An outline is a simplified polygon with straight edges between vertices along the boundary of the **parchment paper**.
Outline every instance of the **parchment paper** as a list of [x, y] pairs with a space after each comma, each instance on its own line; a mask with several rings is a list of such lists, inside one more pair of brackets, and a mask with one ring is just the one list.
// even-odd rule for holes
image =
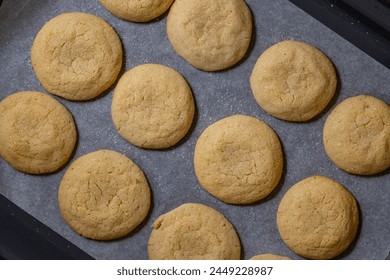
[[[114, 27], [122, 40], [125, 52], [124, 71], [143, 63], [160, 63], [177, 69], [187, 80], [193, 91], [197, 107], [196, 118], [190, 132], [180, 144], [171, 149], [158, 151], [139, 149], [125, 141], [116, 131], [112, 123], [110, 111], [112, 88], [95, 100], [87, 102], [73, 102], [55, 97], [70, 110], [74, 117], [78, 128], [78, 144], [72, 161], [84, 154], [100, 149], [112, 149], [128, 155], [145, 172], [153, 194], [153, 205], [146, 221], [133, 233], [119, 240], [102, 242], [85, 239], [71, 230], [62, 219], [57, 203], [58, 186], [68, 165], [55, 174], [39, 176], [28, 175], [17, 171], [0, 158], [0, 192], [29, 213], [97, 259], [147, 259], [147, 243], [151, 230], [151, 225], [158, 216], [186, 202], [198, 202], [210, 206], [224, 214], [234, 225], [241, 239], [244, 260], [261, 253], [274, 253], [288, 256], [294, 259], [302, 259], [284, 244], [279, 235], [275, 221], [277, 208], [284, 193], [295, 183], [309, 176], [322, 175], [332, 178], [347, 187], [357, 199], [361, 212], [361, 227], [357, 240], [350, 249], [338, 258], [345, 259], [385, 259], [390, 249], [390, 172], [368, 177], [350, 175], [337, 168], [326, 156], [322, 142], [322, 130], [324, 121], [333, 106], [348, 97], [363, 93], [368, 93], [390, 103], [390, 71], [286, 0], [246, 0], [253, 14], [255, 28], [250, 49], [241, 63], [226, 71], [208, 73], [197, 70], [175, 54], [167, 38], [165, 26], [166, 14], [151, 23], [142, 24], [132, 23], [118, 19], [102, 7], [97, 0], [86, 1], [74, 0], [61, 1], [57, 0], [5, 0], [0, 10], [0, 100], [13, 93], [25, 90], [45, 91], [36, 78], [32, 69], [30, 59], [30, 49], [37, 31], [51, 18], [63, 12], [82, 11], [100, 16]], [[268, 123], [280, 137], [284, 149], [285, 165], [283, 176], [278, 188], [270, 197], [254, 205], [244, 206], [228, 205], [214, 198], [201, 187], [195, 176], [193, 168], [193, 152], [197, 138], [208, 125], [222, 118], [238, 113], [256, 117]], [[249, 84], [249, 77], [257, 59], [262, 52], [273, 44], [286, 39], [305, 41], [318, 47], [333, 61], [339, 76], [339, 86], [336, 96], [322, 115], [308, 123], [291, 123], [279, 120], [269, 115], [258, 106], [253, 97]]]

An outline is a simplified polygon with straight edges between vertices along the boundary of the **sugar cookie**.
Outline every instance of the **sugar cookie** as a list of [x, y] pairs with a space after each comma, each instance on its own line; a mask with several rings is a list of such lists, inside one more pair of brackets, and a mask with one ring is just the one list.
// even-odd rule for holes
[[32, 174], [40, 174], [54, 172], [63, 166], [69, 159], [74, 149], [77, 137], [76, 127], [71, 113], [61, 104], [49, 95], [33, 91], [26, 91], [13, 94], [7, 97], [0, 102], [0, 154], [11, 166], [20, 171]]
[[201, 185], [210, 193], [217, 198], [225, 202], [235, 204], [245, 204], [257, 201], [265, 197], [271, 193], [277, 185], [281, 177], [283, 164], [283, 156], [280, 143], [278, 138], [274, 131], [265, 123], [255, 118], [242, 115], [235, 115], [216, 122], [206, 128], [197, 141], [194, 154], [194, 162], [195, 172]]
[[193, 203], [187, 203], [161, 216], [153, 223], [153, 227], [148, 244], [148, 253], [150, 259], [168, 260], [169, 259], [184, 260], [195, 259], [193, 260], [208, 259], [231, 260], [240, 259], [241, 248], [240, 241], [234, 228], [228, 220], [219, 212], [205, 205]]
[[176, 0], [170, 9], [167, 20], [167, 29], [168, 37], [175, 51], [179, 55], [196, 68], [207, 71], [215, 71], [227, 68], [235, 64], [242, 59], [247, 51], [251, 39], [252, 31], [252, 15], [244, 0], [199, 0], [195, 1], [191, 0]]
[[170, 7], [174, 0], [99, 0], [100, 3], [109, 11], [116, 16], [123, 19], [134, 22], [146, 22], [156, 18], [164, 13]]
[[61, 14], [53, 18], [44, 25], [37, 35], [33, 43], [31, 51], [31, 60], [33, 68], [40, 82], [45, 89], [51, 93], [70, 100], [88, 100], [97, 96], [110, 87], [115, 81], [118, 75], [122, 65], [122, 48], [120, 40], [113, 28], [101, 18], [90, 14], [75, 12]]
[[251, 87], [255, 98], [258, 104], [268, 113], [278, 118], [289, 121], [306, 121], [314, 117], [323, 111], [332, 98], [336, 90], [337, 79], [335, 70], [330, 60], [318, 49], [306, 43], [294, 41], [283, 41], [270, 47], [261, 55], [257, 61], [250, 78]]
[[335, 164], [345, 171], [353, 174], [364, 175], [372, 175], [384, 171], [390, 167], [390, 106], [378, 98], [366, 95], [360, 95], [354, 97], [348, 98], [335, 107], [326, 120], [323, 131], [323, 141], [326, 153]]
[[250, 258], [250, 260], [292, 260], [288, 257], [279, 255], [271, 254], [259, 254], [261, 255], [257, 255]]
[[354, 239], [357, 233], [359, 222], [359, 216], [358, 207], [355, 199], [349, 191], [338, 183], [328, 178], [320, 176], [313, 176], [300, 181], [288, 190], [281, 200], [277, 213], [277, 224], [281, 237], [288, 247], [301, 256], [312, 259], [331, 259], [338, 256], [348, 248]]
[[120, 79], [115, 89], [112, 101], [112, 118], [115, 126], [118, 131], [126, 140], [135, 145], [140, 147], [154, 149], [171, 147], [177, 143], [183, 138], [190, 128], [194, 117], [195, 106], [191, 90], [184, 78], [176, 71], [171, 68], [162, 65], [152, 64], [144, 64], [136, 67], [126, 72]]
[[64, 175], [59, 188], [58, 195], [58, 201], [62, 216], [69, 226], [79, 234], [87, 238], [99, 240], [109, 240], [121, 237], [129, 233], [137, 227], [146, 217], [150, 207], [150, 190], [146, 179], [139, 167], [128, 158], [120, 153], [109, 150], [99, 150], [80, 157], [72, 163]]

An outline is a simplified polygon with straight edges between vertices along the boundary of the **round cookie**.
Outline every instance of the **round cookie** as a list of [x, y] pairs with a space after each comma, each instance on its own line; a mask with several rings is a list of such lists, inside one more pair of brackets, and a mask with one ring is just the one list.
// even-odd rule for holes
[[156, 18], [164, 13], [170, 7], [174, 0], [99, 0], [100, 3], [109, 11], [116, 16], [125, 20], [136, 22], [146, 22]]
[[335, 70], [330, 60], [318, 49], [306, 43], [286, 40], [276, 44], [267, 49], [259, 58], [256, 63], [250, 78], [250, 84], [255, 98], [258, 104], [267, 112], [277, 118], [289, 121], [294, 121], [301, 122], [311, 119], [323, 111], [332, 98], [336, 90], [337, 79]]
[[61, 182], [58, 193], [58, 201], [62, 216], [68, 225], [76, 232], [84, 237], [97, 240], [109, 240], [121, 237], [128, 234], [138, 226], [146, 217], [150, 207], [151, 198], [150, 191], [146, 178], [140, 168], [128, 158], [120, 153], [109, 150], [99, 150], [80, 157], [73, 162], [64, 175]]
[[354, 97], [348, 98], [335, 107], [326, 120], [323, 131], [323, 141], [326, 153], [333, 162], [340, 168], [349, 173], [361, 175], [370, 175], [382, 172], [390, 167], [390, 106], [378, 98], [366, 95], [360, 95]]
[[153, 227], [148, 244], [148, 253], [150, 259], [170, 260], [187, 260], [191, 259], [196, 260], [204, 259], [229, 260], [236, 260], [240, 259], [241, 247], [239, 239], [235, 230], [231, 223], [219, 212], [205, 205], [193, 203], [187, 203], [161, 216], [153, 223]]
[[190, 128], [194, 117], [195, 106], [191, 90], [185, 79], [176, 71], [171, 68], [162, 65], [152, 64], [144, 64], [136, 67], [128, 71], [120, 78], [114, 92], [111, 109], [113, 122], [120, 135], [133, 144], [140, 147], [153, 149], [166, 148], [173, 146], [183, 138]]
[[39, 81], [46, 90], [51, 93], [70, 100], [88, 100], [97, 96], [110, 87], [115, 81], [118, 75], [122, 65], [122, 48], [120, 39], [112, 27], [102, 19], [96, 16], [84, 13], [75, 12], [61, 14], [53, 18], [44, 25], [37, 35], [33, 43], [31, 51], [31, 60], [33, 68]]
[[250, 258], [250, 260], [292, 260], [288, 257], [279, 255], [271, 254], [259, 254], [261, 255], [257, 255]]
[[52, 97], [42, 93], [33, 91], [25, 91], [10, 95], [0, 102], [0, 155], [12, 166], [16, 169], [25, 173], [36, 174], [50, 173], [56, 171], [66, 164], [72, 154], [76, 143], [77, 133], [74, 121], [70, 112], [61, 104]]
[[281, 237], [288, 247], [301, 256], [312, 259], [331, 259], [339, 255], [347, 249], [354, 239], [357, 233], [359, 222], [359, 215], [357, 203], [352, 195], [348, 190], [338, 183], [328, 178], [320, 176], [313, 176], [305, 179], [299, 182], [289, 189], [283, 197], [278, 208], [277, 215], [277, 224]]
[[176, 0], [170, 9], [167, 20], [167, 32], [169, 40], [177, 54], [179, 55], [196, 68], [207, 71], [218, 71], [232, 66], [242, 59], [247, 51], [250, 43], [252, 32], [252, 16], [250, 11], [246, 4], [243, 0], [199, 0], [195, 1], [191, 0]]
[[201, 185], [210, 193], [217, 198], [225, 202], [233, 204], [248, 204], [259, 200], [265, 197], [271, 193], [277, 185], [281, 177], [283, 165], [283, 156], [280, 142], [274, 131], [265, 123], [255, 118], [242, 115], [235, 115], [216, 122], [206, 128], [197, 141], [194, 154], [194, 165], [196, 175]]

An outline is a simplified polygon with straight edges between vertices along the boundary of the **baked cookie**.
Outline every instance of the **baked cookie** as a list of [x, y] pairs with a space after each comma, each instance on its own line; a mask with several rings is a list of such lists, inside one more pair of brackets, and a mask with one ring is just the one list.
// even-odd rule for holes
[[265, 197], [271, 193], [277, 185], [281, 177], [283, 164], [283, 156], [280, 142], [274, 131], [265, 123], [255, 118], [242, 115], [235, 115], [216, 122], [206, 128], [197, 141], [194, 154], [194, 165], [196, 175], [201, 185], [210, 193], [217, 198], [225, 202], [233, 204], [248, 204], [259, 200]]
[[61, 104], [52, 97], [42, 93], [33, 91], [25, 91], [10, 95], [0, 102], [0, 155], [12, 166], [16, 169], [25, 173], [36, 174], [50, 173], [56, 171], [66, 164], [72, 154], [75, 146], [77, 135], [75, 124], [71, 113]]
[[295, 121], [299, 122], [306, 121], [314, 117], [323, 111], [332, 98], [336, 90], [337, 79], [335, 70], [330, 60], [318, 49], [306, 43], [288, 40], [276, 44], [267, 49], [259, 58], [256, 63], [250, 78], [250, 84], [255, 98], [258, 104], [267, 112], [275, 117], [289, 121]]
[[139, 167], [128, 158], [120, 153], [109, 150], [99, 150], [80, 157], [73, 162], [64, 175], [59, 188], [58, 195], [58, 201], [62, 216], [68, 225], [76, 232], [84, 237], [97, 240], [109, 240], [121, 237], [128, 234], [138, 226], [145, 218], [149, 210], [151, 201], [150, 190], [146, 179]]
[[331, 259], [339, 255], [347, 249], [354, 239], [357, 233], [359, 222], [359, 215], [357, 203], [352, 195], [348, 190], [338, 183], [328, 178], [320, 176], [313, 176], [300, 181], [288, 190], [281, 200], [277, 213], [277, 224], [281, 237], [288, 247], [301, 256], [312, 259]]
[[139, 147], [152, 149], [167, 148], [173, 146], [183, 138], [190, 128], [194, 117], [195, 106], [191, 90], [186, 81], [179, 73], [171, 68], [162, 65], [152, 64], [144, 64], [136, 67], [126, 72], [120, 79], [115, 89], [112, 101], [112, 118], [115, 126], [121, 136], [131, 143]]
[[170, 6], [174, 0], [99, 0], [100, 3], [109, 11], [116, 16], [125, 20], [136, 22], [146, 22], [156, 18], [164, 13]]
[[187, 203], [161, 216], [153, 223], [153, 227], [148, 244], [148, 253], [150, 259], [170, 260], [187, 260], [192, 259], [197, 260], [204, 259], [237, 260], [240, 258], [241, 248], [240, 241], [234, 228], [230, 222], [219, 212], [205, 205], [193, 203]]
[[252, 31], [252, 17], [249, 9], [243, 0], [199, 0], [195, 1], [191, 0], [176, 0], [170, 9], [167, 20], [167, 32], [169, 40], [177, 54], [179, 55], [196, 68], [207, 71], [218, 71], [229, 67], [235, 64], [242, 59], [247, 51], [251, 39]]
[[33, 43], [31, 51], [31, 59], [32, 65], [38, 79], [44, 88], [51, 93], [70, 100], [88, 100], [97, 96], [110, 87], [115, 81], [118, 75], [122, 65], [122, 48], [120, 39], [112, 27], [102, 19], [96, 16], [84, 13], [75, 12], [61, 14], [53, 18], [44, 25], [37, 35]]
[[292, 260], [288, 257], [279, 255], [271, 254], [259, 254], [261, 255], [257, 255], [250, 258], [250, 260]]
[[364, 175], [372, 175], [384, 171], [390, 167], [390, 106], [378, 98], [366, 95], [361, 95], [348, 98], [335, 107], [326, 120], [323, 131], [323, 141], [326, 153], [333, 162], [339, 167], [345, 171], [353, 174]]

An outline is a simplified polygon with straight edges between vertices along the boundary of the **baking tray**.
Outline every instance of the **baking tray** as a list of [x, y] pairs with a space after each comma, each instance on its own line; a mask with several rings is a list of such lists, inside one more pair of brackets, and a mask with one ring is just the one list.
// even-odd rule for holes
[[16, 205], [0, 194], [0, 224], [2, 225], [0, 229], [0, 259], [15, 260], [21, 259], [34, 260], [48, 259], [65, 260], [91, 260], [93, 258], [57, 233], [21, 209]]
[[293, 3], [336, 32], [359, 48], [390, 69], [390, 0], [289, 0]]
[[[294, 259], [303, 259], [287, 248], [280, 238], [275, 221], [277, 208], [284, 193], [295, 183], [309, 176], [316, 175], [328, 176], [344, 185], [357, 199], [361, 213], [361, 224], [358, 237], [352, 246], [338, 259], [385, 259], [390, 249], [390, 171], [378, 175], [366, 177], [347, 174], [331, 163], [324, 151], [322, 143], [322, 126], [331, 109], [345, 98], [366, 92], [390, 103], [390, 70], [286, 0], [246, 1], [252, 12], [254, 20], [254, 31], [251, 45], [245, 58], [235, 66], [226, 71], [207, 73], [194, 68], [175, 54], [167, 38], [165, 27], [166, 14], [154, 21], [144, 24], [126, 22], [115, 17], [102, 7], [97, 0], [89, 1], [70, 0], [66, 1], [52, 0], [33, 1], [23, 0], [5, 0], [0, 11], [0, 100], [17, 91], [30, 90], [45, 91], [37, 80], [31, 67], [30, 48], [36, 33], [51, 18], [61, 13], [78, 11], [91, 13], [101, 17], [113, 26], [121, 38], [125, 50], [124, 71], [143, 63], [160, 63], [176, 69], [185, 77], [192, 88], [196, 103], [196, 118], [188, 135], [174, 148], [163, 150], [147, 150], [138, 148], [125, 141], [116, 131], [111, 121], [110, 110], [113, 87], [94, 100], [86, 102], [74, 102], [54, 97], [69, 109], [74, 116], [78, 131], [78, 143], [72, 161], [82, 155], [100, 149], [113, 149], [130, 157], [145, 173], [153, 193], [153, 203], [148, 217], [132, 234], [118, 240], [102, 242], [85, 239], [70, 229], [62, 219], [57, 202], [58, 187], [67, 166], [53, 174], [37, 176], [18, 172], [0, 158], [0, 193], [25, 211], [95, 259], [147, 259], [147, 244], [153, 222], [160, 215], [186, 202], [203, 203], [223, 213], [235, 226], [242, 244], [244, 260], [260, 253], [274, 253], [288, 256]], [[271, 196], [253, 205], [242, 206], [226, 204], [214, 198], [201, 187], [196, 178], [193, 166], [193, 152], [197, 138], [206, 127], [217, 120], [236, 114], [243, 114], [259, 118], [267, 123], [276, 131], [283, 145], [285, 165], [281, 181], [277, 189]], [[339, 86], [335, 96], [323, 114], [308, 123], [292, 123], [279, 120], [267, 114], [255, 102], [249, 84], [249, 76], [258, 57], [267, 47], [286, 39], [304, 41], [320, 48], [333, 62], [338, 72]]]

